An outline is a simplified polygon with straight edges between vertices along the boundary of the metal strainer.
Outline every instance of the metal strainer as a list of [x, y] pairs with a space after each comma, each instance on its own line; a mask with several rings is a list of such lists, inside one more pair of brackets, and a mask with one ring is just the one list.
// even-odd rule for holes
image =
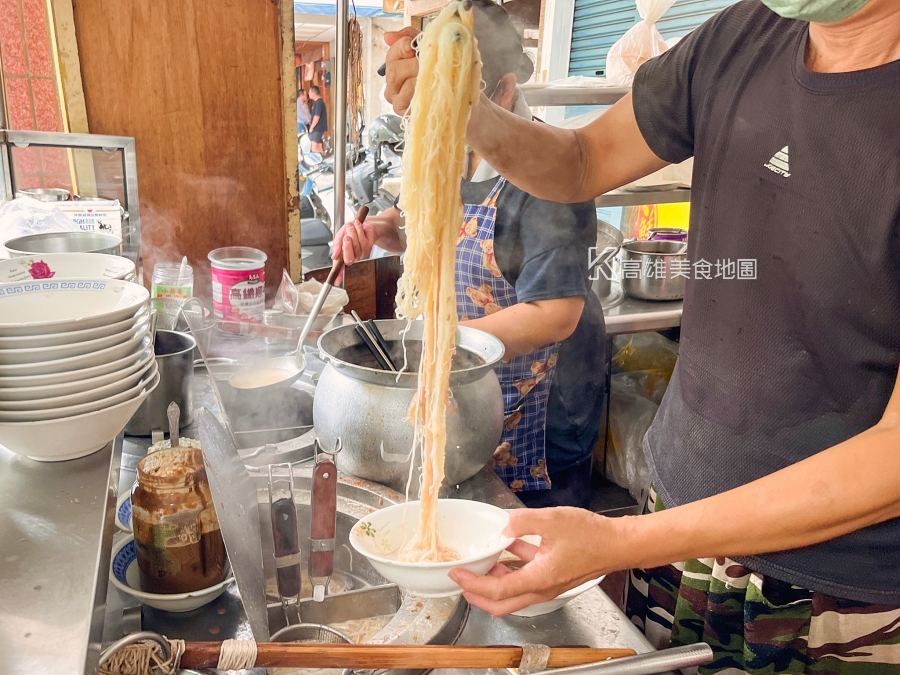
[[154, 298], [152, 301], [152, 307], [158, 311], [158, 321], [157, 328], [161, 330], [174, 330], [182, 308], [183, 301], [175, 298]]
[[[270, 641], [275, 642], [316, 643], [350, 644], [351, 640], [342, 633], [324, 624], [310, 623], [302, 623], [287, 626], [281, 629], [271, 636]], [[278, 669], [279, 673], [287, 673], [305, 675], [350, 675], [354, 672], [350, 669]]]

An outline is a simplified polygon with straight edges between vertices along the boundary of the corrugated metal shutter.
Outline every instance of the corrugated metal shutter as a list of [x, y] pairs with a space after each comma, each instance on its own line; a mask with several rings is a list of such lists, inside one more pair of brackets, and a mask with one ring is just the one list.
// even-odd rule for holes
[[[634, 0], [575, 0], [575, 5], [569, 69], [569, 75], [595, 76], [606, 68], [606, 56], [611, 46], [639, 19]], [[736, 0], [678, 0], [656, 25], [665, 38], [682, 37], [725, 6], [732, 4]]]
[[685, 36], [717, 12], [729, 5], [734, 4], [735, 0], [676, 0], [676, 2], [656, 25], [665, 39]]
[[569, 67], [569, 75], [597, 76], [597, 71], [605, 68], [606, 55], [609, 49], [635, 21], [637, 16], [634, 0], [575, 0], [575, 5]]

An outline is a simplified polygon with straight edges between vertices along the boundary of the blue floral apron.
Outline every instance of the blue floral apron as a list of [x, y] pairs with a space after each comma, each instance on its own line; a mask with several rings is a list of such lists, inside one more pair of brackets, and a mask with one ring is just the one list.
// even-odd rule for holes
[[[559, 345], [555, 343], [502, 363], [495, 368], [501, 385], [504, 401], [504, 433], [492, 459], [496, 473], [514, 491], [549, 489], [551, 485], [545, 457], [545, 426], [548, 400], [557, 362]], [[463, 224], [460, 230], [456, 254], [455, 281], [457, 310], [460, 320], [477, 319], [518, 303], [515, 288], [506, 281], [496, 263], [493, 247], [498, 196], [506, 181], [501, 178], [482, 204], [465, 204]]]

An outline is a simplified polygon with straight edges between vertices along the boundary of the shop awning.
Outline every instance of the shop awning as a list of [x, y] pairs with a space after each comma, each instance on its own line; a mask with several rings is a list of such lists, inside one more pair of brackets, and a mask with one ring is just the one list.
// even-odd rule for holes
[[[294, 14], [328, 15], [334, 16], [336, 12], [336, 3], [332, 0], [304, 0], [303, 2], [294, 2]], [[351, 15], [355, 8], [356, 12], [359, 17], [372, 17], [395, 16], [383, 13], [383, 4], [381, 0], [351, 0], [350, 7]]]

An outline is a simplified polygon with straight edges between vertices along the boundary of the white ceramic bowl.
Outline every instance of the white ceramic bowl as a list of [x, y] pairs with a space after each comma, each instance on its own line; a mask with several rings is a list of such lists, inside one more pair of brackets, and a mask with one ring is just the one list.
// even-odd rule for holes
[[115, 255], [95, 253], [69, 252], [71, 253], [60, 253], [29, 254], [0, 261], [0, 283], [12, 283], [33, 281], [73, 279], [95, 279], [104, 278], [124, 280], [135, 276], [135, 264], [129, 259]]
[[602, 576], [586, 582], [562, 594], [551, 600], [529, 606], [512, 613], [516, 616], [529, 618], [547, 614], [561, 608], [573, 599], [594, 587], [597, 586], [604, 577]]
[[108, 336], [93, 339], [85, 341], [76, 341], [63, 345], [34, 347], [17, 349], [8, 349], [0, 348], [0, 365], [31, 364], [89, 354], [136, 339], [137, 335], [142, 332], [146, 332], [149, 323], [148, 314], [141, 314], [141, 318], [133, 322], [123, 330]]
[[132, 533], [132, 514], [131, 493], [130, 491], [118, 498], [115, 515], [115, 524], [122, 532]]
[[456, 551], [460, 556], [459, 560], [437, 563], [398, 562], [394, 557], [410, 533], [414, 532], [419, 516], [420, 502], [414, 501], [381, 509], [360, 520], [351, 530], [350, 542], [354, 549], [363, 555], [382, 576], [409, 592], [424, 597], [447, 597], [461, 594], [461, 588], [447, 576], [453, 568], [463, 568], [480, 575], [485, 574], [498, 560], [501, 554], [514, 540], [501, 534], [509, 519], [509, 514], [501, 509], [485, 503], [466, 500], [440, 499], [437, 510], [437, 526], [443, 543]]
[[[63, 397], [83, 393], [93, 393], [105, 387], [112, 385], [120, 385], [128, 381], [132, 382], [118, 391], [129, 388], [136, 380], [132, 378], [137, 374], [142, 374], [149, 366], [154, 356], [153, 352], [148, 348], [142, 354], [139, 360], [131, 363], [119, 370], [112, 373], [73, 382], [52, 385], [17, 387], [0, 387], [0, 410], [6, 402], [23, 401], [34, 401], [38, 399], [47, 399]], [[106, 396], [116, 392], [111, 390], [104, 390]]]
[[39, 335], [31, 335], [7, 337], [0, 337], [0, 349], [14, 349], [35, 348], [70, 344], [76, 342], [82, 342], [112, 335], [126, 330], [137, 323], [143, 321], [148, 321], [149, 315], [149, 308], [145, 308], [138, 311], [136, 315], [117, 322], [86, 330]]
[[110, 576], [110, 581], [121, 591], [133, 597], [141, 603], [160, 610], [177, 613], [188, 612], [210, 603], [221, 595], [234, 579], [230, 571], [222, 582], [208, 588], [181, 594], [162, 594], [148, 593], [140, 590], [140, 574], [137, 559], [136, 545], [132, 536], [127, 536], [113, 546]]
[[[149, 374], [156, 364], [153, 359], [147, 359], [142, 366], [129, 375], [120, 377], [109, 384], [86, 391], [61, 396], [45, 398], [35, 398], [13, 401], [6, 401], [0, 400], [0, 416], [7, 412], [14, 411], [54, 411], [71, 406], [77, 406], [95, 401], [104, 401], [110, 397], [125, 393], [137, 384]], [[13, 389], [8, 391], [18, 392], [22, 389]]]
[[24, 388], [41, 387], [62, 384], [84, 384], [91, 379], [101, 377], [118, 376], [119, 372], [147, 359], [148, 355], [154, 354], [148, 343], [142, 351], [139, 345], [133, 353], [114, 361], [110, 361], [94, 367], [63, 372], [56, 372], [40, 375], [0, 377], [0, 390], [7, 388]]
[[134, 316], [149, 300], [149, 291], [138, 284], [116, 280], [49, 280], [0, 285], [0, 336], [6, 337], [67, 332], [98, 327]]
[[0, 365], [0, 377], [6, 377], [40, 375], [68, 372], [78, 370], [83, 370], [113, 362], [132, 354], [137, 354], [143, 351], [149, 345], [148, 324], [143, 324], [136, 335], [130, 338], [126, 342], [90, 353], [59, 359], [39, 362], [8, 365]]
[[15, 453], [27, 456], [38, 461], [61, 461], [79, 458], [98, 451], [117, 436], [158, 383], [158, 377], [136, 397], [117, 405], [97, 411], [66, 418], [34, 422], [0, 423], [0, 444]]
[[[529, 606], [512, 613], [516, 616], [530, 618], [549, 613], [562, 607], [576, 597], [589, 590], [600, 583], [605, 576], [601, 576], [567, 591], [551, 600]], [[522, 566], [521, 559], [507, 552], [501, 555], [500, 562], [506, 564], [513, 569]], [[527, 535], [519, 538], [527, 543], [539, 546], [542, 538], [538, 535]]]
[[158, 367], [154, 359], [139, 381], [127, 390], [107, 397], [78, 404], [55, 408], [42, 408], [34, 410], [26, 410], [0, 411], [0, 423], [8, 422], [38, 422], [66, 418], [109, 408], [132, 399], [139, 395], [145, 388], [154, 388], [159, 380]]

